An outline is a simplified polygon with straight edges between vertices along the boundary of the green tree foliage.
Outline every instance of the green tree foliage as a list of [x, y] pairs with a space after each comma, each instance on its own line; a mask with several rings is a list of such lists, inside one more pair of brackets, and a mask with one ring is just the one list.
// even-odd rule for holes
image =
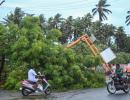
[[130, 61], [130, 54], [129, 53], [121, 52], [119, 53], [117, 53], [117, 55], [116, 59], [111, 62], [116, 64], [118, 63], [121, 64], [128, 64]]
[[[53, 89], [77, 88], [82, 88], [86, 86], [88, 87], [92, 86], [89, 84], [88, 86], [87, 82], [87, 78], [84, 73], [85, 73], [85, 70], [82, 70], [81, 65], [83, 66], [90, 67], [95, 66], [100, 63], [96, 58], [90, 56], [85, 58], [85, 60], [82, 54], [83, 53], [76, 54], [75, 49], [68, 49], [62, 45], [60, 44], [59, 39], [62, 35], [62, 34], [58, 29], [54, 29], [48, 30], [47, 34], [44, 34], [44, 32], [40, 26], [40, 19], [37, 17], [27, 16], [21, 20], [21, 25], [19, 28], [17, 24], [12, 23], [8, 24], [8, 28], [1, 26], [2, 28], [2, 33], [3, 33], [5, 28], [5, 34], [1, 37], [5, 36], [10, 42], [6, 42], [8, 43], [8, 48], [4, 48], [6, 49], [10, 48], [11, 49], [6, 51], [8, 51], [9, 65], [11, 65], [9, 74], [6, 82], [5, 85], [8, 89], [18, 89], [20, 80], [27, 78], [27, 76], [28, 66], [32, 66], [36, 67], [37, 70], [41, 70], [41, 72], [44, 72], [52, 86]], [[82, 60], [84, 60], [85, 63], [82, 64]], [[81, 60], [79, 60], [79, 57], [83, 59]], [[19, 74], [23, 75], [22, 76], [21, 78]], [[89, 63], [89, 66], [85, 66], [88, 65]], [[21, 72], [25, 71], [24, 72], [24, 73]]]
[[128, 43], [127, 38], [127, 36], [124, 31], [123, 27], [119, 27], [116, 32], [115, 35], [116, 35], [116, 39], [117, 51], [123, 51], [121, 52], [126, 51], [127, 51], [128, 47], [127, 49], [128, 45], [127, 47], [128, 44], [126, 43]]
[[8, 77], [5, 84], [4, 83], [4, 87], [6, 87], [6, 89], [14, 89], [19, 90], [21, 83], [22, 80], [26, 78], [27, 77], [25, 77], [27, 73], [27, 69], [24, 65], [24, 64], [21, 66], [12, 66], [11, 65], [12, 69], [8, 70], [12, 72], [8, 73]]
[[0, 48], [0, 53], [3, 53], [5, 48], [6, 48], [6, 42], [7, 42], [6, 38], [7, 34], [6, 36], [7, 32], [7, 31], [4, 25], [0, 24], [0, 46], [1, 50]]
[[111, 46], [112, 44], [112, 37], [116, 36], [114, 35], [115, 33], [116, 27], [112, 25], [104, 24], [103, 24], [98, 21], [96, 23], [95, 21], [92, 25], [92, 30], [94, 31], [92, 31], [95, 36], [96, 36], [97, 40], [98, 41], [102, 44], [106, 44], [107, 46]]
[[1, 58], [0, 62], [1, 60], [0, 71], [0, 76], [2, 72], [4, 67], [5, 60], [5, 56], [6, 50], [5, 49], [7, 46], [6, 42], [7, 42], [6, 38], [7, 34], [6, 36], [7, 32], [6, 29], [1, 23], [0, 26], [0, 57], [1, 55], [0, 60]]
[[59, 38], [63, 35], [62, 34], [59, 30], [55, 29], [51, 29], [53, 30], [50, 30], [46, 36], [46, 38], [52, 41], [53, 42], [59, 42]]

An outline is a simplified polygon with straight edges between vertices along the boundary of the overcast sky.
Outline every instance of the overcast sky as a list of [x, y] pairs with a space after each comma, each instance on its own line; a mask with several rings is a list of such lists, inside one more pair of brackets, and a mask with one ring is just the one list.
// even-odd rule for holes
[[[73, 16], [74, 18], [83, 16], [88, 13], [90, 12], [91, 14], [91, 11], [95, 6], [98, 2], [100, 0], [6, 0], [6, 1], [0, 8], [0, 20], [8, 14], [14, 11], [15, 7], [21, 7], [23, 11], [27, 12], [28, 13], [32, 13], [37, 15], [42, 14], [44, 14], [46, 18], [53, 16], [58, 13], [62, 14], [62, 17], [66, 17], [65, 18], [69, 16]], [[126, 33], [129, 33], [130, 35], [130, 26], [126, 26], [125, 21], [127, 19], [125, 19], [127, 15], [127, 11], [130, 10], [130, 0], [107, 0], [107, 3], [112, 5], [111, 6], [107, 8], [112, 11], [112, 14], [108, 15], [108, 21], [105, 21], [105, 23], [114, 24], [112, 25], [119, 26], [123, 26], [125, 29]], [[97, 20], [98, 18], [98, 16], [96, 16], [95, 15], [94, 20]], [[0, 0], [1, 1], [3, 0]]]

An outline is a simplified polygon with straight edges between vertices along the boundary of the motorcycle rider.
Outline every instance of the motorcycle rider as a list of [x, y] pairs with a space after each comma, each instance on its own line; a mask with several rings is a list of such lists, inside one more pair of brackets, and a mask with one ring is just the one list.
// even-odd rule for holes
[[123, 80], [123, 70], [120, 66], [120, 64], [116, 64], [116, 68], [115, 72], [117, 79], [118, 77], [121, 84]]
[[[40, 72], [36, 73], [34, 67], [31, 67], [28, 72], [28, 79], [26, 80], [24, 80], [20, 83], [23, 83], [21, 84], [22, 86], [21, 91], [22, 89], [22, 95], [25, 96], [26, 96], [34, 92], [37, 93], [41, 92], [42, 93], [43, 92], [48, 95], [50, 94], [50, 88], [49, 90], [50, 85], [46, 79], [45, 80], [45, 75], [42, 75]], [[43, 85], [44, 83], [43, 82], [47, 83], [45, 84], [47, 85]]]
[[119, 64], [116, 64], [116, 68], [114, 76], [110, 77], [113, 79], [109, 82], [108, 81], [107, 88], [108, 92], [112, 94], [113, 94], [117, 91], [122, 90], [126, 93], [130, 92], [129, 91], [129, 85], [127, 79], [127, 77], [123, 77], [123, 68], [121, 68]]
[[37, 75], [35, 71], [35, 68], [31, 66], [31, 67], [28, 72], [28, 80], [32, 85], [33, 83], [33, 88], [36, 89], [37, 89], [38, 85], [38, 81], [37, 77], [36, 79]]

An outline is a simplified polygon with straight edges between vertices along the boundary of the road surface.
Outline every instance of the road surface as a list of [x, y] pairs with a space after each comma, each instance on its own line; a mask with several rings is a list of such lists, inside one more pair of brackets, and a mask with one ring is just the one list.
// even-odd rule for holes
[[119, 91], [115, 94], [114, 95], [110, 95], [107, 91], [106, 88], [100, 88], [96, 89], [89, 89], [79, 90], [75, 90], [67, 92], [53, 93], [49, 96], [41, 95], [37, 94], [33, 94], [33, 95], [27, 97], [23, 97], [20, 92], [15, 92], [11, 91], [10, 93], [10, 91], [0, 90], [0, 100], [130, 100], [130, 93], [126, 94], [121, 91]]

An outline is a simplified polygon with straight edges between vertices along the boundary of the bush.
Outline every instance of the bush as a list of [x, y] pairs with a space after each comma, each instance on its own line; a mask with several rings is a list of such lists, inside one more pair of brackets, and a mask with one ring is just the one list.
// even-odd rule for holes
[[[49, 81], [53, 90], [61, 90], [72, 89], [87, 88], [91, 88], [89, 87], [95, 88], [104, 86], [105, 79], [103, 74], [102, 73], [86, 71], [81, 69], [81, 67], [76, 64], [70, 63], [66, 63], [66, 65], [64, 66], [54, 65], [48, 63], [46, 66], [42, 67], [38, 67], [42, 73], [43, 71]], [[26, 79], [27, 74], [27, 70], [28, 71], [26, 66], [20, 67], [14, 66], [10, 72], [6, 81], [5, 85], [4, 85], [6, 89], [19, 89], [21, 80]], [[64, 65], [64, 63], [62, 64]]]
[[85, 56], [85, 58], [83, 60], [83, 62], [84, 66], [89, 67], [87, 68], [98, 66], [96, 65], [100, 65], [101, 61], [100, 57], [97, 56], [97, 57], [89, 55]]
[[89, 72], [85, 73], [85, 74], [87, 78], [88, 79], [86, 84], [83, 84], [87, 87], [96, 88], [98, 87], [101, 87], [105, 85], [105, 75], [103, 73], [95, 72]]
[[5, 88], [8, 89], [13, 89], [18, 90], [19, 89], [21, 84], [20, 84], [23, 79], [26, 79], [27, 74], [27, 70], [23, 69], [25, 68], [18, 67], [14, 69], [13, 70], [13, 71], [8, 74], [8, 77], [4, 85]]

